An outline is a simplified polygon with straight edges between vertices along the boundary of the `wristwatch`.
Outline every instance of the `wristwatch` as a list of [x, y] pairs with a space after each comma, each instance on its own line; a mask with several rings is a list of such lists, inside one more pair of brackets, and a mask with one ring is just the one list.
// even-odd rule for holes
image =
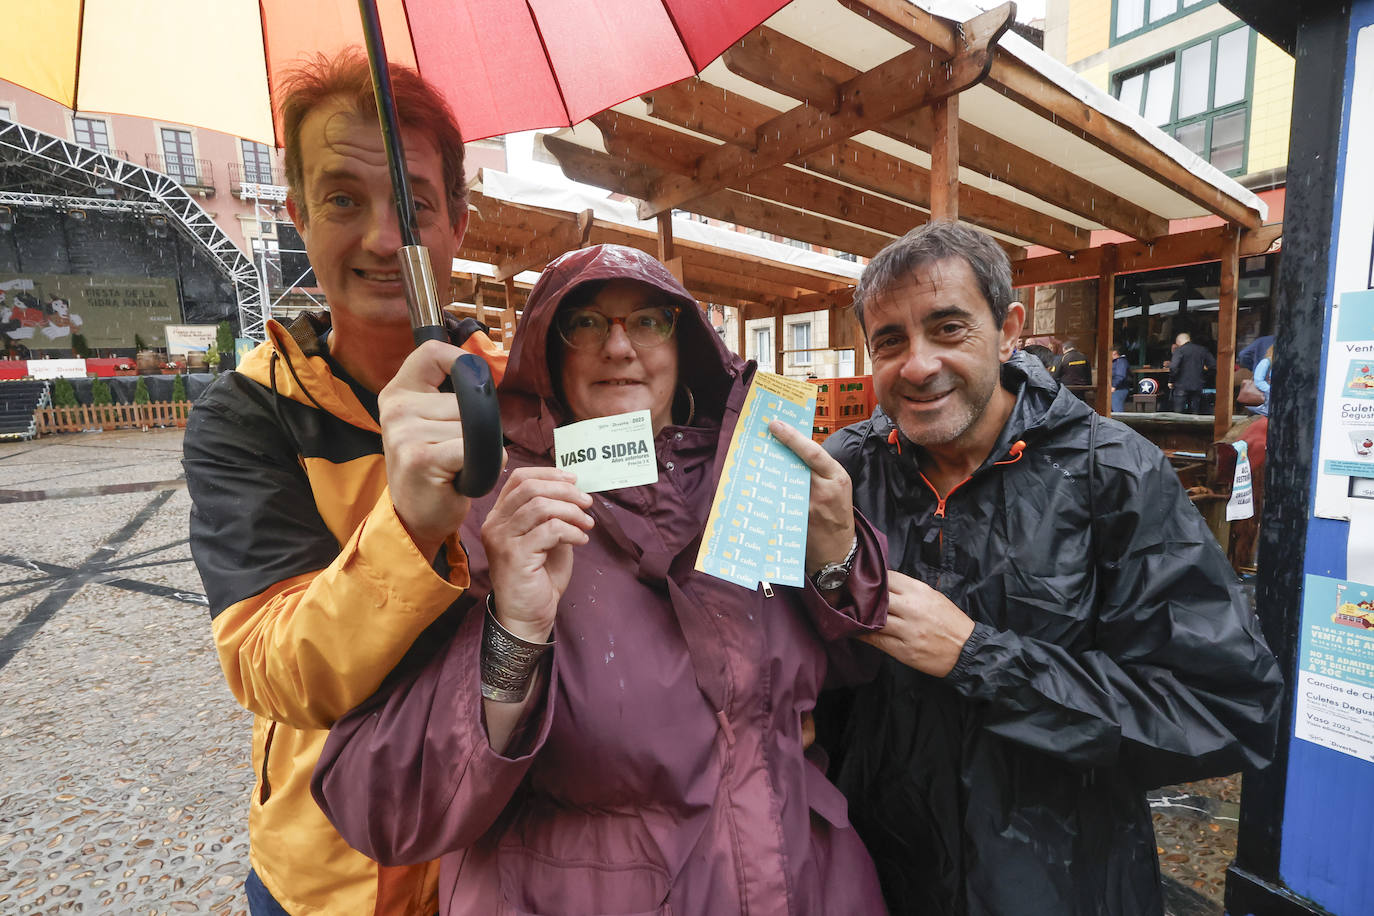
[[821, 591], [835, 590], [843, 586], [848, 579], [858, 550], [859, 542], [856, 534], [848, 553], [842, 561], [829, 563], [823, 566], [811, 576], [812, 581], [816, 588]]

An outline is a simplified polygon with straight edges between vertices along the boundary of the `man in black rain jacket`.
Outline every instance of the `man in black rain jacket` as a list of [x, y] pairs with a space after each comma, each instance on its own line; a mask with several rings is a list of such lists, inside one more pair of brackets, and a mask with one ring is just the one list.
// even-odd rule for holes
[[1038, 360], [1012, 350], [1025, 313], [1011, 298], [1009, 264], [989, 236], [952, 223], [930, 223], [887, 247], [866, 270], [854, 297], [871, 353], [879, 409], [870, 420], [841, 430], [825, 443], [853, 478], [855, 506], [888, 537], [892, 590], [889, 624], [868, 640], [889, 655], [878, 678], [820, 716], [822, 742], [835, 752], [832, 774], [851, 800], [851, 816], [877, 863], [894, 914], [994, 916], [1106, 916], [1162, 913], [1163, 902], [1146, 789], [1266, 765], [1274, 744], [1282, 678], [1223, 554], [1158, 449], [1123, 425], [1103, 417], [1053, 382]]
[[1206, 348], [1191, 340], [1187, 332], [1178, 334], [1170, 362], [1170, 382], [1172, 390], [1172, 407], [1175, 412], [1194, 414], [1201, 413], [1202, 393], [1206, 380], [1206, 374], [1216, 369], [1216, 360]]

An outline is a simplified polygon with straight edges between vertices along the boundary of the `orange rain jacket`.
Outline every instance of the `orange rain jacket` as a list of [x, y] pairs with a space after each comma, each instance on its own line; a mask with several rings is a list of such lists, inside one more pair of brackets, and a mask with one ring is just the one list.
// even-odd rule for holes
[[[188, 420], [184, 461], [191, 501], [191, 549], [209, 598], [214, 638], [229, 687], [238, 701], [255, 714], [252, 759], [256, 779], [249, 818], [252, 866], [277, 901], [293, 914], [342, 913], [432, 914], [437, 906], [437, 865], [384, 868], [347, 846], [311, 798], [310, 779], [331, 723], [375, 692], [389, 673], [413, 647], [419, 653], [430, 640], [417, 640], [468, 587], [467, 561], [455, 534], [434, 564], [419, 553], [397, 517], [387, 487], [380, 426], [349, 385], [331, 373], [322, 336], [328, 327], [328, 316], [306, 314], [287, 328], [269, 321], [268, 340], [207, 389]], [[472, 321], [462, 347], [485, 357], [499, 381], [506, 357]]]

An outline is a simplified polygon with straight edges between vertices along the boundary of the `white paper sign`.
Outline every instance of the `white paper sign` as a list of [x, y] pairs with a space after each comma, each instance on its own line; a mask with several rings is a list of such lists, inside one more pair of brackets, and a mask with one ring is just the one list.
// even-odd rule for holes
[[1237, 455], [1231, 496], [1226, 509], [1226, 519], [1232, 521], [1251, 518], [1254, 514], [1251, 466], [1248, 459], [1248, 444], [1242, 440], [1232, 443]]
[[33, 379], [85, 378], [87, 374], [87, 365], [85, 359], [42, 359], [27, 361], [28, 373]]
[[589, 493], [625, 487], [657, 483], [658, 475], [650, 411], [643, 410], [635, 412], [577, 422], [555, 429], [555, 459], [557, 468], [575, 473], [578, 488]]

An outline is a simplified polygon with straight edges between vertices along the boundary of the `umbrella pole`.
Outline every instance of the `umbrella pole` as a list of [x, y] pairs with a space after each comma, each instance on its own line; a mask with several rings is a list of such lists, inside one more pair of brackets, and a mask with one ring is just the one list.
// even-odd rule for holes
[[392, 91], [388, 65], [376, 0], [358, 0], [369, 60], [379, 120], [393, 186], [402, 242], [398, 257], [405, 284], [408, 307], [416, 345], [430, 339], [448, 341], [427, 248], [420, 243], [416, 213], [407, 173], [405, 153]]
[[[375, 0], [358, 0], [383, 140], [393, 187], [402, 243], [398, 255], [416, 347], [428, 340], [451, 341], [444, 325], [427, 248], [420, 244], [417, 219], [410, 186], [381, 27]], [[467, 497], [479, 497], [489, 492], [497, 481], [504, 459], [502, 428], [494, 381], [487, 363], [473, 353], [464, 353], [455, 359], [450, 369], [450, 383], [459, 403], [465, 451], [463, 467], [452, 486]]]

